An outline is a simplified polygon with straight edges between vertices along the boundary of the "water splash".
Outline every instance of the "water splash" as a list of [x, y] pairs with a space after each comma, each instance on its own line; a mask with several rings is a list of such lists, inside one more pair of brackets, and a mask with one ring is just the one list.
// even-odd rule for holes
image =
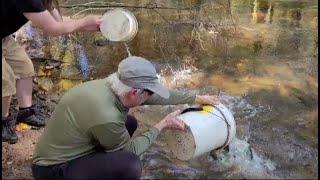
[[273, 109], [269, 106], [263, 106], [260, 104], [254, 106], [247, 102], [247, 100], [243, 97], [245, 96], [236, 96], [228, 94], [224, 92], [220, 92], [218, 96], [219, 99], [234, 113], [242, 114], [244, 116], [240, 116], [245, 119], [249, 119], [254, 117], [257, 116], [258, 113], [262, 113], [271, 112], [272, 110]]
[[[190, 176], [197, 179], [204, 177], [211, 179], [215, 178], [224, 179], [255, 178], [277, 178], [274, 174], [278, 167], [278, 166], [275, 162], [256, 153], [255, 149], [247, 142], [250, 137], [250, 120], [257, 117], [261, 113], [270, 111], [270, 108], [260, 105], [256, 106], [249, 103], [244, 96], [234, 96], [224, 92], [220, 92], [219, 97], [235, 116], [237, 123], [237, 131], [244, 131], [244, 135], [239, 138], [234, 138], [229, 147], [229, 152], [223, 149], [208, 153], [188, 161], [181, 161], [173, 157], [173, 155], [167, 146], [162, 147], [163, 151], [159, 151], [159, 147], [155, 148], [153, 144], [152, 148], [142, 155], [142, 160], [148, 163], [146, 171], [150, 174], [154, 174], [157, 176], [155, 177], [146, 176], [145, 179], [151, 178], [149, 179], [160, 178], [159, 174], [165, 177], [180, 178], [184, 178]], [[190, 105], [180, 105], [176, 106], [162, 106], [161, 111], [159, 111], [159, 107], [147, 106], [138, 107], [143, 113], [137, 118], [142, 118], [144, 122], [150, 122], [149, 118], [153, 119], [157, 119], [158, 115], [162, 117], [176, 109], [183, 109]], [[166, 137], [163, 135], [163, 139], [159, 138], [155, 143], [155, 145], [165, 143], [166, 145]], [[217, 158], [212, 158], [214, 153]], [[208, 93], [213, 90], [207, 89]], [[194, 174], [190, 173], [190, 168]], [[135, 116], [139, 114], [135, 112]], [[149, 124], [154, 124], [154, 122]]]
[[236, 177], [239, 173], [248, 178], [275, 178], [273, 172], [277, 167], [276, 163], [271, 160], [260, 157], [250, 145], [247, 140], [250, 138], [250, 133], [249, 128], [250, 124], [250, 120], [257, 117], [259, 113], [263, 113], [270, 112], [272, 109], [268, 106], [256, 105], [252, 105], [248, 102], [244, 96], [235, 96], [228, 94], [224, 92], [220, 92], [218, 98], [232, 111], [237, 121], [238, 119], [237, 125], [242, 125], [241, 128], [237, 127], [237, 134], [240, 130], [244, 131], [244, 137], [240, 139], [236, 137], [233, 139], [229, 145], [229, 152], [226, 154], [226, 150], [222, 150], [214, 151], [218, 158], [218, 162], [212, 164], [216, 164], [210, 168], [216, 168], [217, 165], [221, 168], [229, 169], [231, 171], [223, 178], [232, 178]]
[[189, 84], [193, 82], [202, 74], [196, 66], [194, 66], [195, 58], [194, 58], [190, 56], [185, 56], [181, 58], [172, 59], [172, 61], [166, 63], [161, 65], [161, 70], [160, 68], [159, 73], [164, 79], [164, 84], [165, 82], [168, 87], [176, 86], [179, 84]]
[[84, 51], [82, 46], [79, 44], [76, 45], [78, 61], [80, 69], [80, 73], [82, 74], [84, 78], [88, 78], [90, 74], [90, 66], [88, 62], [88, 59]]
[[[218, 162], [217, 165], [221, 167], [230, 168], [232, 167], [243, 173], [247, 178], [254, 177], [266, 177], [270, 178], [273, 176], [272, 173], [276, 168], [276, 163], [269, 159], [265, 159], [259, 156], [249, 144], [247, 141], [238, 139], [239, 138], [234, 138], [232, 142], [229, 144], [230, 148], [229, 149], [229, 153], [222, 152], [226, 150], [220, 150], [216, 154], [218, 158]], [[233, 174], [229, 174], [230, 177]]]

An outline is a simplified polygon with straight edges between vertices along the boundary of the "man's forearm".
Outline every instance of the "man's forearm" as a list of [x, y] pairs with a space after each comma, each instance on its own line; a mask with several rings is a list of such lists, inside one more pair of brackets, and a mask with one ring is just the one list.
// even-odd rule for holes
[[170, 90], [170, 97], [167, 99], [165, 99], [156, 94], [153, 94], [150, 99], [149, 99], [142, 105], [169, 105], [186, 104], [191, 104], [195, 102], [195, 100], [196, 94], [192, 92], [186, 92], [174, 90]]
[[159, 135], [160, 131], [158, 128], [152, 128], [148, 131], [137, 137], [133, 139], [126, 145], [125, 149], [138, 155], [142, 154], [145, 150], [146, 151], [149, 146], [154, 142], [158, 135]]
[[165, 125], [163, 121], [161, 121], [157, 123], [154, 127], [158, 129], [159, 131], [160, 133], [162, 129], [165, 128]]

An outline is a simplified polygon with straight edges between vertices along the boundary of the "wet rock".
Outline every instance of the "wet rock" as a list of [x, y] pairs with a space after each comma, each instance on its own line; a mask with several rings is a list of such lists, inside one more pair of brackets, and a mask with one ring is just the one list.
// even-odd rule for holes
[[144, 176], [140, 178], [141, 180], [148, 179], [156, 179], [156, 176], [152, 175], [153, 176]]
[[247, 75], [249, 71], [247, 65], [244, 63], [238, 63], [236, 66], [238, 71], [241, 76], [243, 76]]
[[110, 41], [101, 34], [100, 34], [96, 36], [93, 43], [98, 46], [105, 46], [110, 44], [113, 42]]
[[214, 160], [218, 160], [218, 156], [215, 151], [211, 151], [210, 154], [210, 155]]
[[50, 91], [52, 89], [53, 85], [53, 83], [51, 79], [49, 78], [41, 77], [43, 78], [38, 78], [38, 85], [39, 89], [46, 91]]
[[37, 48], [33, 49], [26, 49], [26, 51], [29, 57], [31, 58], [35, 58], [35, 57], [39, 58], [43, 58], [45, 56], [44, 52], [43, 52]]
[[94, 40], [94, 44], [98, 46], [106, 46], [111, 44], [112, 42], [107, 39], [96, 39], [98, 40]]
[[80, 71], [74, 66], [66, 66], [62, 68], [60, 72], [60, 78], [69, 79], [81, 79], [79, 78], [80, 76]]
[[265, 166], [263, 167], [266, 167], [268, 171], [272, 171], [276, 170], [276, 164], [270, 160], [266, 160], [263, 165]]
[[46, 94], [42, 93], [37, 93], [37, 97], [41, 100], [46, 100], [47, 97]]
[[46, 64], [45, 69], [51, 69], [56, 68], [60, 66], [62, 62], [54, 61], [48, 61]]
[[143, 160], [144, 165], [145, 169], [150, 170], [155, 170], [163, 168], [166, 166], [167, 168], [170, 164], [168, 162], [162, 159], [158, 159], [160, 158], [155, 156], [153, 158], [148, 160], [147, 162], [147, 160]]
[[49, 70], [50, 69], [56, 68], [53, 66], [47, 66], [44, 68]]
[[23, 135], [19, 133], [17, 133], [17, 136], [19, 139], [23, 137]]
[[56, 45], [58, 40], [56, 39], [54, 40], [57, 40], [52, 42], [54, 43], [51, 43], [50, 49], [47, 50], [49, 51], [52, 58], [53, 59], [60, 59], [62, 54], [63, 54], [64, 48], [65, 47], [63, 47], [59, 44], [60, 45]]
[[272, 127], [272, 131], [276, 132], [277, 133], [285, 135], [286, 134], [289, 132], [287, 128], [281, 127]]
[[164, 172], [163, 177], [160, 178], [166, 178], [183, 179], [200, 179], [206, 176], [204, 172], [194, 168], [186, 168], [178, 169], [180, 168], [175, 168], [173, 169], [168, 169], [168, 170]]
[[58, 103], [61, 98], [61, 96], [58, 96], [60, 95], [53, 93], [55, 94], [52, 94], [48, 95], [48, 98], [51, 102]]
[[225, 74], [231, 76], [237, 75], [236, 74], [237, 72], [233, 69], [225, 67], [223, 71], [224, 73]]
[[75, 65], [76, 63], [76, 59], [75, 48], [72, 46], [68, 46], [67, 51], [66, 49], [65, 54], [63, 58], [62, 57], [62, 62], [66, 64], [61, 65], [64, 66]]
[[295, 153], [293, 152], [289, 152], [288, 155], [291, 161], [292, 160], [293, 160], [295, 156]]
[[38, 78], [36, 77], [33, 78], [33, 83], [38, 84]]

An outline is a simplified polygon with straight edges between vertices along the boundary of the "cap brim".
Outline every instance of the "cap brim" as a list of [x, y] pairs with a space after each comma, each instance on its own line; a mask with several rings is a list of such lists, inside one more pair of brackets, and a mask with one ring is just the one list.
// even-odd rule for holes
[[170, 97], [170, 93], [168, 89], [159, 83], [158, 82], [155, 86], [151, 87], [147, 87], [147, 89], [153, 92], [166, 99], [168, 99]]

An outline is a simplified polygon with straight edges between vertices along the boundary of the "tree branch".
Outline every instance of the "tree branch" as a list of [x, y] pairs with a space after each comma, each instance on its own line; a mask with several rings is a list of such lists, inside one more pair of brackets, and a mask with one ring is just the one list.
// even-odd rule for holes
[[168, 7], [150, 6], [140, 6], [122, 5], [95, 5], [89, 4], [91, 5], [85, 4], [78, 4], [74, 5], [61, 5], [60, 8], [77, 8], [81, 7], [88, 8], [120, 8], [132, 8], [149, 9], [163, 9], [180, 10], [191, 10], [191, 8], [186, 8]]

